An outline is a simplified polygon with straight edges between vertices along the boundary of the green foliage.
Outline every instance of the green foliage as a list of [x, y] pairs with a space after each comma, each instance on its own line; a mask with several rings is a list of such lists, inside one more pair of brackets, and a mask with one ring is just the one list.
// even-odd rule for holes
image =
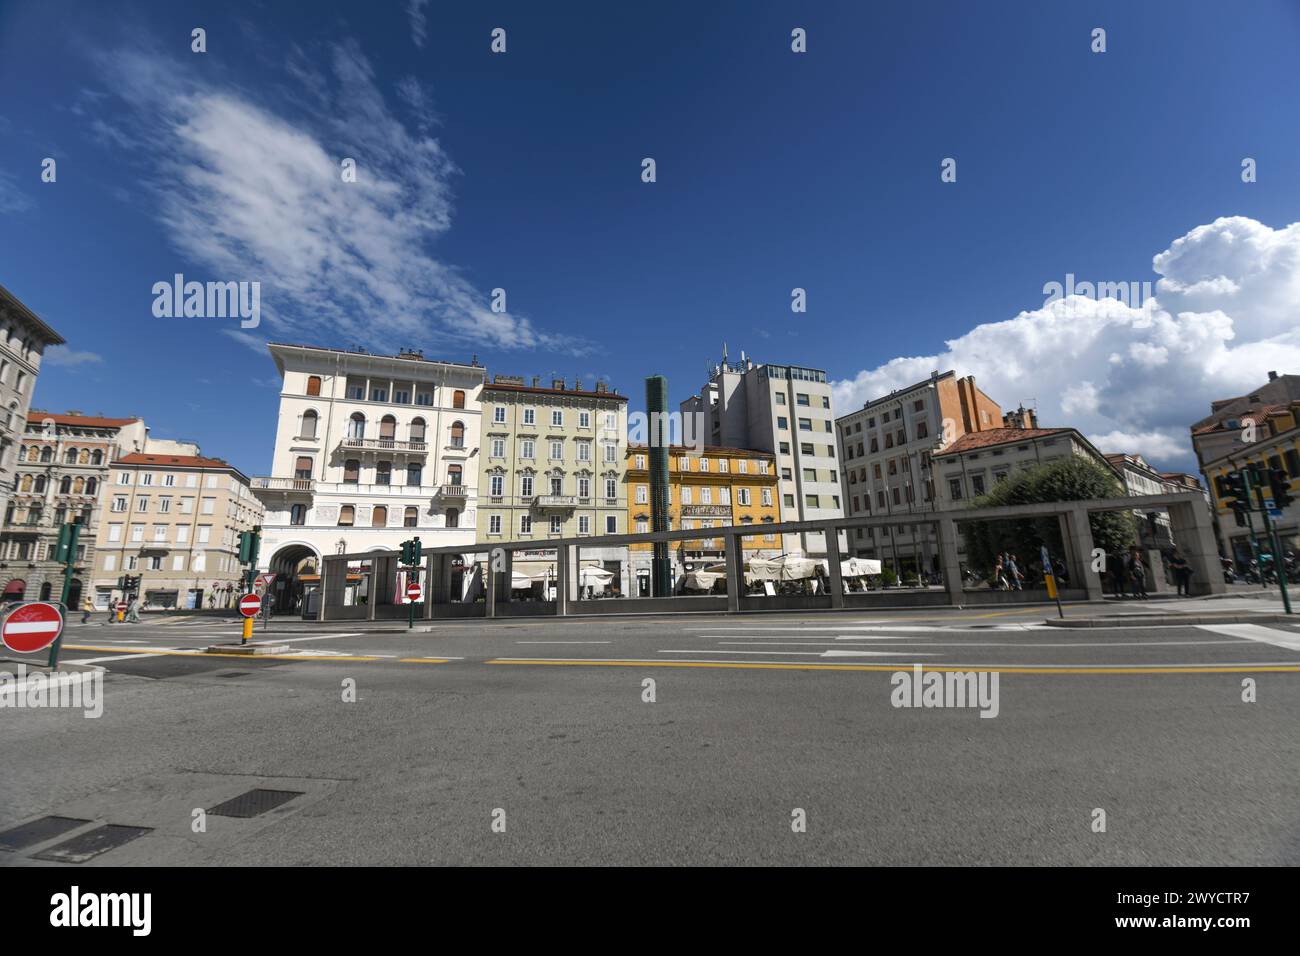
[[[1014, 472], [972, 503], [972, 509], [1024, 504], [1123, 497], [1126, 493], [1119, 479], [1108, 469], [1093, 461], [1073, 455], [1063, 459]], [[968, 523], [961, 525], [968, 561], [971, 566], [992, 572], [998, 552], [1009, 551], [1017, 555], [1022, 570], [1038, 559], [1039, 549], [1045, 543], [1054, 559], [1065, 555], [1058, 518], [1054, 516]], [[1109, 553], [1125, 550], [1136, 542], [1136, 531], [1131, 511], [1094, 513], [1089, 518], [1094, 545]]]
[[891, 587], [895, 585], [897, 581], [897, 577], [892, 568], [886, 567], [882, 567], [881, 574], [882, 584], [886, 587]]

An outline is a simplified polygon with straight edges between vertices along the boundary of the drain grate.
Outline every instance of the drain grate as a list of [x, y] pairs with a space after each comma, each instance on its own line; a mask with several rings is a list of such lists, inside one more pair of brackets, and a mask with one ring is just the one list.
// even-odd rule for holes
[[207, 812], [214, 815], [242, 818], [250, 818], [260, 815], [276, 808], [303, 794], [297, 791], [289, 791], [262, 789], [253, 789], [211, 808]]
[[46, 816], [15, 827], [0, 833], [0, 850], [20, 850], [55, 838], [92, 821], [58, 816]]
[[152, 832], [152, 828], [117, 825], [110, 824], [92, 830], [50, 848], [34, 856], [37, 859], [69, 863], [82, 863], [95, 857], [125, 844], [147, 833]]

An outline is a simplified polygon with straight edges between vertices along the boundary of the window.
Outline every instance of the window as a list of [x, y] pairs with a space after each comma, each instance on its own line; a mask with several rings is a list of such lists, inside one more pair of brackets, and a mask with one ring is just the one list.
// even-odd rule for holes
[[418, 417], [413, 419], [409, 427], [409, 440], [413, 442], [424, 442], [426, 437], [426, 421], [422, 418]]
[[554, 535], [560, 534], [562, 530], [562, 520], [560, 516], [556, 515], [552, 515], [550, 518], [550, 533]]
[[561, 477], [551, 477], [549, 480], [549, 493], [553, 496], [559, 496], [563, 494]]
[[617, 430], [617, 417], [616, 413], [606, 413], [604, 421], [605, 421], [604, 427], [607, 432], [612, 432]]
[[410, 404], [410, 390], [403, 388], [399, 389], [395, 388], [393, 396], [393, 403], [405, 405]]
[[116, 555], [109, 553], [105, 555], [103, 566], [103, 570], [108, 571], [116, 570]]
[[465, 408], [465, 392], [462, 390], [457, 390], [453, 392], [453, 402], [452, 407], [456, 409], [461, 409]]
[[360, 461], [356, 459], [349, 459], [345, 461], [343, 483], [357, 484], [359, 481]]
[[720, 473], [727, 473], [729, 470], [729, 461], [726, 459], [720, 459], [719, 462], [719, 469], [718, 469]]
[[137, 499], [137, 503], [136, 512], [147, 512], [148, 508], [149, 498], [148, 496], [142, 496]]
[[808, 393], [796, 393], [796, 404], [800, 406], [810, 406], [810, 401]]
[[[306, 510], [306, 506], [302, 504], [293, 504], [290, 509], [290, 524], [297, 526], [305, 525]], [[185, 531], [184, 526], [177, 530]], [[178, 543], [181, 543], [178, 537]]]
[[813, 443], [801, 443], [801, 455], [815, 455]]
[[585, 477], [580, 477], [578, 480], [578, 494], [581, 499], [588, 499], [590, 496], [590, 479]]
[[350, 504], [345, 504], [340, 507], [338, 522], [339, 526], [353, 526], [355, 517], [355, 506]]
[[747, 506], [751, 504], [751, 499], [750, 490], [747, 488], [739, 488], [737, 491], [737, 503], [743, 506]]
[[644, 485], [637, 485], [635, 493], [635, 499], [637, 504], [648, 504], [648, 487]]
[[971, 477], [972, 489], [973, 495], [978, 496], [984, 494], [985, 490], [984, 475], [974, 475]]
[[121, 540], [122, 536], [123, 525], [120, 523], [111, 523], [109, 527], [108, 542], [117, 542]]
[[563, 441], [552, 441], [549, 443], [550, 447], [550, 460], [563, 460]]
[[526, 439], [521, 441], [520, 458], [531, 460], [535, 458], [535, 441]]
[[590, 534], [590, 516], [583, 515], [578, 518], [578, 531], [579, 535], [586, 535]]
[[415, 402], [416, 406], [423, 406], [427, 407], [432, 405], [433, 401], [432, 393], [425, 391], [417, 392]]
[[462, 466], [458, 464], [450, 464], [447, 471], [448, 483], [454, 487], [460, 487], [462, 483]]
[[532, 519], [530, 515], [526, 514], [520, 515], [519, 532], [522, 535], [530, 535], [532, 531]]
[[458, 420], [453, 423], [450, 430], [450, 447], [459, 449], [464, 447], [464, 441], [465, 427], [464, 423]]
[[607, 463], [613, 463], [617, 461], [617, 446], [613, 444], [606, 444], [604, 447], [604, 461]]
[[700, 489], [700, 503], [704, 505], [712, 504], [712, 488], [708, 487], [704, 487]]
[[491, 440], [491, 448], [490, 457], [499, 459], [505, 457], [505, 439], [495, 438]]
[[180, 510], [182, 514], [192, 514], [194, 509], [194, 497], [182, 497], [180, 501], [181, 506]]
[[617, 480], [609, 477], [605, 482], [605, 499], [612, 501], [617, 499]]
[[590, 428], [590, 413], [582, 410], [579, 414], [579, 428]]
[[563, 427], [563, 412], [560, 410], [552, 410], [551, 417], [551, 425], [554, 427]]
[[960, 500], [962, 497], [962, 489], [960, 479], [954, 478], [949, 480], [949, 489], [951, 500]]
[[719, 504], [728, 505], [730, 504], [730, 489], [726, 487], [719, 488]]
[[533, 496], [533, 476], [529, 475], [525, 475], [520, 477], [520, 493], [523, 498], [530, 498]]
[[503, 406], [495, 406], [493, 413], [493, 421], [497, 424], [504, 424], [506, 421], [506, 408]]
[[385, 486], [391, 485], [391, 471], [392, 463], [389, 461], [378, 461], [376, 463], [375, 484]]
[[165, 542], [166, 540], [167, 525], [158, 524], [153, 526], [153, 542]]
[[419, 463], [410, 463], [407, 468], [407, 477], [406, 484], [410, 487], [420, 487], [422, 483], [423, 466]]
[[591, 453], [592, 443], [589, 441], [578, 441], [576, 445], [577, 460], [581, 462], [587, 462], [591, 461]]
[[783, 392], [775, 392], [775, 398], [776, 404], [783, 406], [787, 404], [786, 397]]
[[690, 459], [686, 456], [681, 456], [679, 459], [679, 471], [686, 472], [690, 472]]
[[365, 396], [365, 387], [364, 383], [356, 382], [348, 382], [346, 389], [346, 394], [349, 399], [358, 400], [364, 400]]
[[308, 376], [307, 383], [306, 394], [310, 396], [320, 396], [322, 380], [319, 376]]
[[644, 533], [648, 532], [648, 522], [642, 519], [636, 521], [636, 533]]
[[806, 418], [800, 418], [798, 421], [798, 426], [799, 430], [812, 430], [811, 420]]
[[818, 495], [806, 495], [806, 503], [809, 508], [816, 508], [820, 507]]
[[531, 426], [535, 425], [536, 419], [536, 410], [531, 407], [525, 407], [523, 410], [523, 424], [527, 426]]
[[159, 513], [169, 513], [171, 510], [172, 497], [161, 497], [159, 500]]
[[304, 439], [313, 440], [317, 437], [318, 416], [316, 412], [308, 409], [303, 415], [300, 431], [300, 437]]
[[392, 415], [385, 415], [380, 419], [379, 436], [380, 440], [393, 440], [396, 436], [396, 418]]
[[606, 534], [617, 534], [617, 516], [613, 515], [606, 515]]
[[131, 542], [143, 542], [144, 538], [144, 524], [132, 524], [131, 529]]
[[772, 506], [772, 493], [770, 488], [763, 488], [761, 500], [763, 506]]
[[313, 459], [308, 456], [301, 456], [296, 459], [295, 472], [294, 478], [298, 479], [311, 479], [313, 472]]
[[692, 503], [692, 488], [684, 486], [682, 487], [680, 492], [681, 504], [687, 505]]
[[710, 460], [706, 458], [701, 458], [699, 461], [699, 471], [703, 473], [709, 472], [710, 468]]
[[371, 528], [382, 528], [387, 526], [387, 508], [381, 505], [373, 506]]
[[359, 411], [351, 415], [348, 423], [347, 434], [347, 438], [356, 440], [363, 439], [365, 435], [365, 417]]
[[504, 476], [498, 474], [490, 476], [489, 481], [490, 497], [502, 497], [504, 490]]
[[501, 515], [491, 515], [489, 518], [489, 533], [495, 535], [501, 534], [502, 522]]

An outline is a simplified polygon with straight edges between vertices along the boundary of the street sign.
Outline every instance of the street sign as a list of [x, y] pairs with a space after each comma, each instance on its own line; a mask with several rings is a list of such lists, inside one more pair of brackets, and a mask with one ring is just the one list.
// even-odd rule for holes
[[263, 573], [256, 576], [254, 583], [255, 588], [262, 588], [269, 587], [276, 579], [278, 573]]
[[244, 595], [239, 599], [238, 609], [241, 615], [247, 618], [255, 617], [260, 612], [262, 605], [262, 599], [256, 594], [249, 593]]
[[119, 601], [117, 604], [115, 609], [120, 612], [125, 613], [128, 608], [127, 602], [123, 601]]
[[1040, 552], [1041, 563], [1045, 573], [1050, 574], [1052, 573], [1052, 567], [1047, 547], [1041, 545]]
[[422, 590], [419, 584], [413, 582], [406, 587], [406, 594], [408, 601], [413, 603], [421, 601], [422, 596]]
[[11, 613], [0, 627], [0, 637], [7, 648], [20, 653], [29, 653], [39, 651], [47, 647], [57, 639], [63, 628], [63, 618], [59, 608], [52, 604], [43, 602], [33, 602], [20, 606]]

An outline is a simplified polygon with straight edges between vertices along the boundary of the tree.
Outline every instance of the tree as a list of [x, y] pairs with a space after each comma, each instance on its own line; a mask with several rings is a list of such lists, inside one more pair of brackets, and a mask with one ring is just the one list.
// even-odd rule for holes
[[[1124, 487], [1111, 470], [1097, 462], [1072, 455], [1066, 458], [1017, 471], [971, 503], [971, 509], [1038, 503], [1125, 497]], [[991, 570], [995, 566], [997, 553], [1010, 551], [1016, 554], [1023, 568], [1036, 559], [1043, 544], [1054, 557], [1065, 555], [1058, 517], [1053, 515], [1045, 517], [966, 522], [961, 526], [968, 562], [973, 567]], [[1136, 531], [1131, 511], [1093, 513], [1089, 516], [1094, 545], [1110, 553], [1126, 550], [1136, 542]]]

